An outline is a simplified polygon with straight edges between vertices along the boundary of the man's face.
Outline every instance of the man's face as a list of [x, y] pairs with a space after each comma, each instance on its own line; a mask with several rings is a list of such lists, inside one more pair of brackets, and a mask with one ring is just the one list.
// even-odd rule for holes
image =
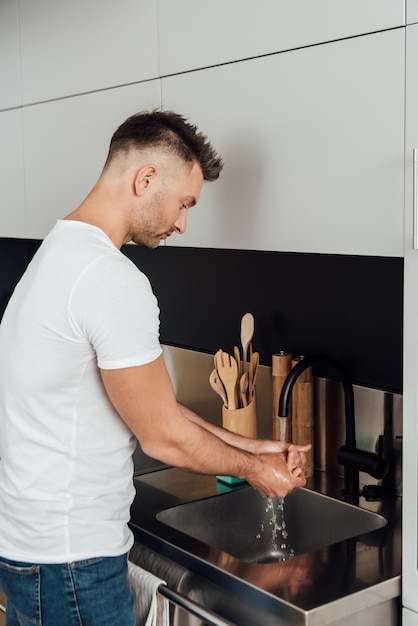
[[147, 203], [143, 206], [134, 226], [132, 240], [136, 243], [151, 248], [155, 248], [175, 231], [179, 234], [185, 233], [188, 210], [198, 202], [203, 182], [203, 175], [199, 165], [195, 162], [191, 169], [183, 169], [169, 184], [161, 186]]

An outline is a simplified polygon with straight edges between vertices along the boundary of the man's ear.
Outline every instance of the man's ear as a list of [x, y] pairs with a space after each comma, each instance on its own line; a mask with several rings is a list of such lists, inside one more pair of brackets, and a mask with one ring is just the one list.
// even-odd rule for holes
[[134, 182], [134, 191], [136, 195], [140, 197], [146, 194], [152, 185], [153, 182], [157, 175], [157, 167], [151, 164], [147, 164], [138, 169], [135, 175]]

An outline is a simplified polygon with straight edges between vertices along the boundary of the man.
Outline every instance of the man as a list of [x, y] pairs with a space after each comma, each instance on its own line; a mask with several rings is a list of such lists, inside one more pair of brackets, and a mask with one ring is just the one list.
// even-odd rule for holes
[[303, 474], [306, 448], [243, 438], [204, 421], [187, 408], [178, 404], [161, 354], [157, 303], [146, 277], [119, 251], [129, 241], [152, 248], [171, 234], [185, 232], [188, 210], [198, 202], [203, 180], [217, 180], [223, 164], [205, 137], [183, 118], [171, 112], [156, 112], [133, 115], [114, 133], [103, 172], [89, 195], [75, 211], [58, 223], [43, 242], [11, 298], [0, 327], [0, 584], [8, 597], [7, 626], [35, 623], [45, 626], [134, 626], [132, 602], [126, 583], [127, 554], [134, 540], [128, 526], [130, 506], [134, 495], [131, 458], [137, 437], [145, 453], [171, 465], [204, 473], [233, 475], [245, 478], [264, 496], [284, 496], [292, 489], [306, 484]]

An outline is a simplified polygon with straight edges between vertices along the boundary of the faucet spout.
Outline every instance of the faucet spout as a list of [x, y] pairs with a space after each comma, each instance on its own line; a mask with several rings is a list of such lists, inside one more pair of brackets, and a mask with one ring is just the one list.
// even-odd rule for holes
[[383, 478], [388, 469], [388, 465], [381, 455], [366, 451], [357, 449], [356, 442], [355, 429], [354, 393], [352, 384], [343, 366], [335, 359], [327, 355], [317, 354], [304, 357], [292, 369], [285, 380], [279, 400], [278, 413], [279, 417], [287, 417], [292, 389], [299, 376], [309, 367], [317, 363], [331, 367], [343, 385], [345, 414], [345, 444], [338, 450], [337, 460], [344, 468], [344, 493], [347, 498], [358, 498], [359, 492], [359, 471], [364, 471], [377, 478]]
[[278, 411], [279, 417], [287, 417], [292, 389], [296, 381], [305, 370], [316, 363], [320, 363], [330, 366], [337, 375], [343, 386], [344, 392], [345, 419], [346, 429], [346, 446], [350, 449], [356, 449], [355, 430], [354, 403], [354, 396], [353, 387], [350, 380], [343, 367], [337, 360], [327, 355], [317, 354], [319, 355], [309, 355], [301, 359], [292, 369], [285, 380], [279, 401], [279, 406]]

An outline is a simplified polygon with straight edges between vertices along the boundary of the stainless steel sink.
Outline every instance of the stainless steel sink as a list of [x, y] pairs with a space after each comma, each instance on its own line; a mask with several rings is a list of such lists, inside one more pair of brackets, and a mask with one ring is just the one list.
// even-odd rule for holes
[[157, 520], [211, 547], [222, 551], [242, 561], [253, 563], [266, 563], [286, 560], [293, 556], [319, 549], [354, 537], [375, 531], [385, 526], [386, 522], [384, 517], [352, 505], [303, 488], [295, 490], [284, 499], [264, 499], [250, 486], [235, 491], [180, 505], [158, 512]]

